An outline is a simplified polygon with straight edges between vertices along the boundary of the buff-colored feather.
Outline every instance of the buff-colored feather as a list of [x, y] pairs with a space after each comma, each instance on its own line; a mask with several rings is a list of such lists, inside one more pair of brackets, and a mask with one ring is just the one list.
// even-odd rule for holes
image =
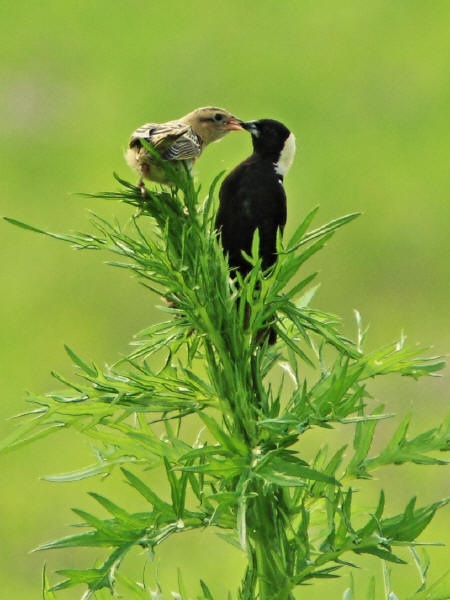
[[182, 161], [190, 168], [202, 153], [203, 148], [212, 142], [220, 139], [230, 131], [242, 129], [239, 119], [224, 109], [212, 107], [198, 108], [179, 119], [160, 124], [156, 123], [148, 123], [138, 128], [131, 136], [128, 149], [125, 156], [128, 164], [140, 174], [140, 184], [143, 189], [142, 179], [147, 179], [161, 183], [168, 183], [166, 173], [163, 167], [148, 151], [141, 142], [143, 139], [157, 151], [163, 159], [167, 160], [176, 166]]

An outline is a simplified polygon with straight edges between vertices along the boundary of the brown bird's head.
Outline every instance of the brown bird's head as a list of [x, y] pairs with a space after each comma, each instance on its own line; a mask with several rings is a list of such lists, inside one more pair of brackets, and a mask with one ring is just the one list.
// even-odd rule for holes
[[200, 137], [205, 146], [210, 143], [221, 139], [224, 135], [230, 131], [239, 130], [243, 129], [241, 125], [242, 121], [224, 109], [213, 107], [205, 107], [196, 109], [184, 117], [182, 121], [190, 125], [193, 129]]

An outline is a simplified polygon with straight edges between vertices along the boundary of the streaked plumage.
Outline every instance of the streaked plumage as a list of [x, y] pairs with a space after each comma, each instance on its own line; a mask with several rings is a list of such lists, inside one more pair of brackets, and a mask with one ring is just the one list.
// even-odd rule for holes
[[205, 146], [212, 142], [220, 139], [229, 131], [242, 129], [239, 119], [224, 109], [213, 107], [206, 107], [197, 109], [179, 119], [160, 124], [156, 123], [148, 123], [140, 127], [132, 134], [126, 154], [126, 159], [129, 165], [136, 170], [142, 179], [147, 179], [161, 183], [169, 183], [164, 169], [142, 144], [140, 140], [145, 139], [160, 155], [164, 159], [170, 161], [176, 166], [179, 161], [184, 161], [189, 168], [197, 160]]

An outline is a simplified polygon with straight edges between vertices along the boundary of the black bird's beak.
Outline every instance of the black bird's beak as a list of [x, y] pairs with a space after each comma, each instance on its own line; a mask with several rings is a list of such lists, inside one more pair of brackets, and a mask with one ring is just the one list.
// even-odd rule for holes
[[241, 122], [241, 124], [242, 128], [248, 131], [253, 135], [257, 136], [258, 134], [258, 129], [255, 121], [250, 121], [246, 122]]

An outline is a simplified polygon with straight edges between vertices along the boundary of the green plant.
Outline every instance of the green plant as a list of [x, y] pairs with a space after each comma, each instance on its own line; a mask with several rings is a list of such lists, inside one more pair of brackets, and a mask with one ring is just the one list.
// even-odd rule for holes
[[[117, 257], [110, 264], [131, 271], [142, 285], [167, 299], [168, 319], [139, 332], [130, 355], [105, 371], [66, 348], [80, 376], [74, 383], [55, 373], [64, 390], [28, 398], [35, 406], [24, 423], [3, 442], [3, 449], [11, 449], [70, 427], [89, 437], [97, 447], [97, 464], [51, 480], [69, 481], [109, 473], [119, 465], [128, 484], [142, 497], [143, 512], [133, 513], [95, 492], [91, 496], [111, 514], [107, 520], [77, 509], [73, 510], [89, 530], [42, 545], [41, 550], [85, 546], [105, 549], [105, 561], [89, 569], [66, 569], [59, 572], [65, 578], [50, 589], [44, 574], [44, 597], [53, 600], [55, 592], [82, 583], [89, 587], [83, 598], [107, 599], [117, 579], [130, 598], [149, 598], [144, 588], [116, 572], [129, 550], [138, 545], [151, 553], [168, 537], [188, 530], [215, 527], [229, 542], [240, 547], [247, 558], [247, 567], [236, 597], [242, 600], [286, 600], [294, 598], [294, 589], [314, 580], [335, 577], [363, 553], [393, 564], [406, 562], [396, 553], [396, 547], [409, 546], [421, 570], [422, 584], [411, 600], [448, 598], [449, 580], [426, 587], [426, 570], [414, 549], [417, 539], [446, 499], [417, 509], [414, 497], [400, 514], [387, 517], [385, 494], [381, 490], [372, 511], [355, 508], [354, 482], [391, 463], [444, 464], [438, 453], [449, 448], [449, 422], [409, 439], [407, 419], [402, 422], [385, 448], [375, 455], [370, 451], [378, 422], [392, 416], [374, 404], [366, 386], [371, 378], [392, 373], [416, 378], [435, 374], [444, 364], [437, 358], [421, 358], [421, 350], [405, 346], [403, 339], [374, 351], [363, 351], [365, 332], [357, 313], [358, 334], [356, 344], [341, 336], [337, 317], [310, 307], [316, 287], [309, 287], [316, 274], [297, 279], [305, 262], [325, 245], [337, 229], [356, 218], [354, 213], [309, 231], [316, 209], [309, 213], [286, 244], [278, 242], [279, 258], [271, 272], [261, 273], [256, 235], [249, 260], [254, 267], [246, 279], [232, 280], [214, 229], [216, 177], [203, 203], [189, 173], [170, 172], [175, 184], [171, 191], [152, 192], [142, 200], [140, 189], [118, 178], [121, 191], [94, 196], [124, 202], [138, 208], [138, 213], [126, 227], [93, 215], [94, 233], [63, 235], [48, 233], [10, 218], [10, 223], [71, 243], [77, 249], [107, 250]], [[346, 446], [329, 456], [325, 444], [309, 462], [302, 454], [302, 436], [312, 428], [322, 428], [326, 439], [336, 427], [354, 428], [353, 447], [345, 457]], [[150, 488], [146, 470], [158, 464], [164, 467], [171, 502], [163, 499]], [[183, 421], [188, 416], [196, 419], [201, 430], [194, 445], [183, 437]], [[277, 330], [278, 344], [269, 347], [260, 333], [269, 322]], [[202, 580], [200, 598], [212, 600], [213, 594]], [[152, 364], [163, 353], [165, 366], [158, 370]], [[188, 598], [180, 577], [179, 598]], [[157, 423], [165, 428], [162, 437], [154, 431]], [[349, 587], [344, 596], [348, 600], [356, 597]], [[279, 381], [275, 375], [280, 366], [284, 374]], [[375, 598], [373, 584], [367, 598]]]

